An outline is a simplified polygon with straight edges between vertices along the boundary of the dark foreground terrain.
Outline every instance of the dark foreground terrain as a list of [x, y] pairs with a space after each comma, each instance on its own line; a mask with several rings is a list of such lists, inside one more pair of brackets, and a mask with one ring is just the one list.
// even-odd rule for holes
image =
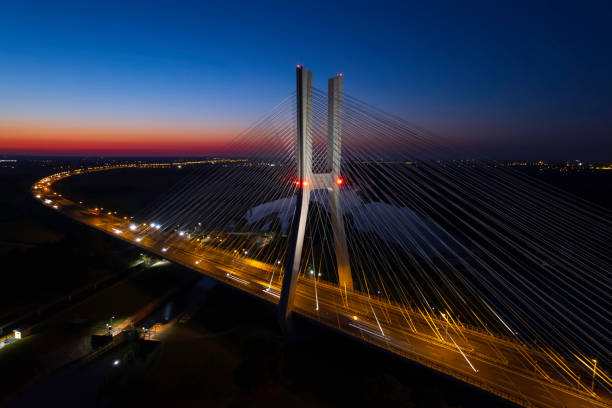
[[[488, 407], [511, 406], [474, 388], [367, 346], [304, 320], [296, 320], [297, 335], [287, 340], [280, 332], [274, 307], [229, 288], [213, 283], [193, 286], [200, 276], [173, 265], [145, 266], [138, 250], [86, 227], [76, 224], [36, 202], [27, 191], [33, 181], [58, 170], [58, 163], [30, 163], [0, 167], [0, 187], [3, 193], [0, 199], [0, 252], [3, 256], [2, 281], [0, 288], [0, 325], [37, 310], [26, 323], [34, 328], [28, 337], [0, 349], [0, 406], [60, 405], [65, 406], [317, 406]], [[145, 184], [140, 173], [131, 180], [129, 170], [121, 171], [103, 181], [103, 173], [97, 174], [95, 183], [80, 178], [63, 185], [64, 192], [76, 200], [98, 200], [97, 204], [128, 213], [142, 207], [182, 176], [176, 169], [141, 170], [158, 173]], [[559, 174], [534, 172], [534, 177], [543, 177], [549, 182], [608, 208], [612, 207], [612, 172]], [[131, 318], [150, 328], [157, 321], [164, 322], [164, 328], [150, 341], [130, 340], [92, 355], [90, 335], [104, 332], [111, 316], [116, 327]], [[81, 296], [49, 310], [48, 305], [94, 283], [107, 282]], [[125, 200], [126, 193], [138, 191], [133, 199]]]

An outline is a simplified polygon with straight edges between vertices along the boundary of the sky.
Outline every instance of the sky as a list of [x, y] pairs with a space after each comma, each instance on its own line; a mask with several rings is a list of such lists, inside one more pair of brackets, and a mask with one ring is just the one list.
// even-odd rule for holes
[[295, 89], [295, 64], [303, 64], [313, 72], [315, 86], [326, 90], [326, 78], [344, 73], [344, 92], [485, 156], [500, 159], [559, 159], [612, 160], [612, 57], [611, 2], [389, 2], [385, 1], [307, 2], [204, 2], [21, 1], [4, 3], [0, 16], [0, 154], [124, 155], [213, 155], [225, 142], [263, 116]]

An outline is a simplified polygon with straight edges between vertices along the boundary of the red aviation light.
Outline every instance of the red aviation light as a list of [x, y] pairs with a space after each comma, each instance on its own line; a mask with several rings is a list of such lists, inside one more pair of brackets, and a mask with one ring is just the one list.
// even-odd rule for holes
[[336, 184], [339, 186], [341, 186], [344, 182], [343, 178], [339, 177], [336, 180]]
[[308, 180], [304, 180], [300, 181], [301, 180], [295, 180], [294, 183], [296, 186], [300, 186], [300, 184], [304, 186], [305, 187], [307, 187], [309, 184]]

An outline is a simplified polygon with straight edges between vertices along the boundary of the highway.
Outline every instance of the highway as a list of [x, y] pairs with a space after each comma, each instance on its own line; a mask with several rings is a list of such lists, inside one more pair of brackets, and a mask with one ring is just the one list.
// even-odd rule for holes
[[[295, 298], [295, 311], [303, 316], [428, 367], [478, 387], [523, 406], [546, 407], [612, 407], [612, 396], [603, 389], [590, 390], [590, 383], [593, 373], [589, 368], [555, 354], [550, 350], [541, 350], [513, 339], [490, 334], [424, 310], [412, 310], [360, 292], [343, 290], [336, 285], [308, 277], [300, 277]], [[235, 255], [210, 246], [198, 246], [188, 239], [178, 239], [175, 234], [140, 225], [130, 229], [126, 220], [105, 212], [95, 215], [92, 209], [61, 196], [51, 190], [53, 182], [85, 171], [59, 173], [39, 181], [32, 187], [32, 194], [45, 205], [81, 223], [88, 225], [174, 262], [195, 270], [272, 303], [278, 303], [283, 273], [278, 266]], [[607, 383], [610, 378], [602, 371], [597, 375]], [[115, 167], [104, 167], [89, 170], [100, 171]], [[576, 378], [568, 384], [568, 378]]]

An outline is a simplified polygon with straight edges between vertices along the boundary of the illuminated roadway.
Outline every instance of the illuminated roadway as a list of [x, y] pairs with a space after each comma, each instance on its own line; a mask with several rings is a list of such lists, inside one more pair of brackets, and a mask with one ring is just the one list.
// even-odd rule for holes
[[[499, 337], [426, 312], [415, 310], [358, 292], [341, 290], [338, 286], [314, 278], [300, 277], [295, 298], [295, 312], [320, 323], [483, 389], [524, 406], [549, 407], [612, 407], [612, 397], [603, 390], [589, 391], [593, 370], [567, 361], [551, 351], [539, 350], [508, 338]], [[254, 259], [244, 258], [210, 246], [199, 247], [187, 239], [177, 239], [176, 233], [157, 231], [138, 225], [134, 231], [126, 227], [126, 220], [107, 213], [94, 215], [91, 208], [75, 203], [51, 190], [52, 183], [63, 178], [88, 171], [98, 171], [127, 166], [114, 166], [60, 173], [37, 182], [32, 189], [33, 194], [46, 205], [77, 221], [95, 228], [177, 263], [185, 266], [270, 302], [278, 303], [280, 287], [280, 268]], [[560, 374], [577, 378], [571, 388]], [[600, 379], [609, 383], [609, 378], [604, 372], [596, 372]]]

